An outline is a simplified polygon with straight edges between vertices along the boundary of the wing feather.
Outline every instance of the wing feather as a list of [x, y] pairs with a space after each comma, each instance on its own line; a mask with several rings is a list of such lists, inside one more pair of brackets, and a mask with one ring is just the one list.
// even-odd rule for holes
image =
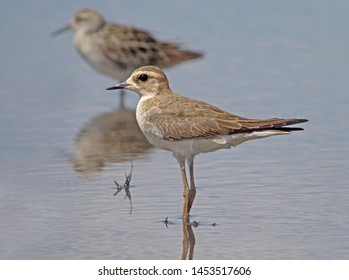
[[282, 119], [278, 118], [264, 119], [250, 119], [235, 115], [204, 102], [195, 100], [176, 94], [172, 94], [170, 99], [169, 96], [159, 99], [159, 106], [150, 109], [148, 114], [147, 121], [157, 128], [164, 139], [173, 141], [201, 137], [215, 137], [221, 135], [227, 135], [236, 133], [249, 132], [260, 130], [276, 129], [285, 130], [284, 127], [285, 126], [308, 121], [304, 119]]

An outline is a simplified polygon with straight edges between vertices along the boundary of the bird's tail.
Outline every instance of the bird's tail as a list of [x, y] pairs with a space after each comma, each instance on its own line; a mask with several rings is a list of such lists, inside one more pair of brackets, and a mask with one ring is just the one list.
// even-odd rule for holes
[[174, 43], [170, 42], [162, 42], [161, 44], [161, 48], [165, 54], [167, 58], [167, 60], [166, 58], [167, 63], [164, 67], [170, 67], [185, 61], [199, 58], [203, 56], [204, 55], [200, 52], [192, 51], [181, 48], [179, 44]]
[[289, 125], [297, 124], [309, 121], [306, 119], [280, 119], [274, 118], [272, 119], [261, 120], [249, 119], [241, 119], [240, 122], [243, 126], [243, 128], [238, 132], [259, 131], [270, 130], [274, 130], [287, 132], [303, 130], [305, 129], [298, 127], [289, 127]]

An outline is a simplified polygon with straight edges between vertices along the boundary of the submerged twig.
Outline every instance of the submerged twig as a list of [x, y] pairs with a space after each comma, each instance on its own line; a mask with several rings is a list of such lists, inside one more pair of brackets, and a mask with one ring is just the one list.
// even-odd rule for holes
[[117, 188], [116, 192], [112, 195], [116, 196], [123, 188], [125, 191], [125, 197], [124, 199], [128, 198], [130, 202], [130, 215], [132, 212], [132, 203], [131, 194], [129, 189], [132, 176], [133, 166], [132, 160], [131, 162], [131, 170], [129, 174], [127, 175], [125, 172], [125, 177], [126, 179], [123, 185], [120, 185], [115, 179], [114, 182], [117, 187]]
[[166, 218], [163, 222], [165, 225], [167, 229], [168, 227], [168, 225], [172, 225], [173, 223], [171, 220], [170, 222], [167, 216]]

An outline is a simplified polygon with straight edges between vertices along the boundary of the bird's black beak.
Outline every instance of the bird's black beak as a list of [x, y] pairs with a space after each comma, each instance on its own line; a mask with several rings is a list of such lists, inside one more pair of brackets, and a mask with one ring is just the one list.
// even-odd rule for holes
[[106, 88], [108, 89], [105, 90], [111, 90], [122, 89], [126, 89], [129, 84], [125, 83], [121, 83], [116, 85]]
[[56, 36], [62, 33], [71, 29], [70, 25], [69, 24], [51, 33], [52, 36]]

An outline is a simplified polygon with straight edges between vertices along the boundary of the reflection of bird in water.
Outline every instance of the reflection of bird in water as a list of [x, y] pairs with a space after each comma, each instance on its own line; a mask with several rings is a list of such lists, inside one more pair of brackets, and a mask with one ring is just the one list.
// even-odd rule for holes
[[114, 112], [110, 112], [102, 114], [96, 117], [84, 128], [80, 131], [75, 141], [74, 154], [70, 161], [74, 170], [80, 173], [84, 179], [91, 179], [97, 173], [108, 163], [114, 163], [132, 160], [138, 156], [146, 152], [151, 146], [140, 130], [136, 121], [135, 112], [129, 109], [122, 108]]
[[52, 35], [57, 35], [64, 31], [71, 29], [75, 31], [74, 42], [76, 49], [80, 54], [95, 70], [112, 77], [120, 81], [124, 81], [132, 72], [136, 68], [146, 65], [152, 64], [163, 68], [170, 67], [185, 61], [201, 57], [201, 53], [187, 50], [180, 47], [179, 44], [169, 41], [157, 41], [150, 33], [143, 30], [119, 24], [107, 22], [100, 13], [91, 9], [82, 9], [75, 14], [68, 25], [52, 33]]
[[194, 255], [194, 250], [196, 241], [195, 236], [193, 229], [192, 230], [193, 225], [189, 223], [187, 223], [187, 221], [183, 219], [183, 233], [182, 250], [182, 254], [181, 258], [182, 260], [189, 259], [187, 260], [192, 260]]

